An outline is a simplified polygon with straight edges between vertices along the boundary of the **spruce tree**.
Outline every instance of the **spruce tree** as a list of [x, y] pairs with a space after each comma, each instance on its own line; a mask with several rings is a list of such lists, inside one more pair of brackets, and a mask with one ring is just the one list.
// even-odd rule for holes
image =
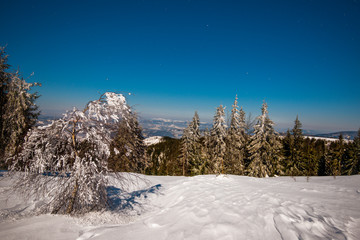
[[245, 113], [242, 108], [239, 112], [238, 106], [237, 95], [234, 102], [232, 107], [230, 125], [227, 135], [226, 140], [226, 151], [225, 168], [227, 173], [243, 175], [245, 171], [245, 162], [244, 164], [246, 139], [245, 128], [246, 128], [245, 123]]
[[209, 174], [213, 173], [213, 167], [211, 159], [211, 134], [209, 129], [207, 127], [204, 131], [204, 135], [201, 148], [201, 158], [202, 164], [200, 168], [200, 173], [203, 174]]
[[35, 103], [35, 101], [39, 96], [35, 93], [30, 93], [32, 87], [41, 85], [36, 83], [28, 83], [21, 77], [19, 71], [12, 73], [5, 72], [10, 67], [7, 63], [7, 57], [4, 48], [0, 48], [0, 106], [0, 160], [3, 166], [5, 165], [5, 158], [8, 158], [16, 154], [20, 151], [26, 135], [30, 128], [34, 126], [39, 115], [38, 108]]
[[184, 129], [181, 139], [180, 151], [180, 155], [179, 156], [182, 168], [182, 175], [185, 176], [189, 175], [189, 160], [191, 155], [192, 143], [191, 129], [190, 124]]
[[217, 109], [214, 118], [213, 122], [213, 126], [211, 130], [210, 143], [210, 148], [211, 160], [213, 167], [214, 173], [219, 174], [224, 174], [224, 161], [226, 149], [226, 144], [225, 140], [226, 136], [226, 130], [225, 117], [224, 108], [221, 104]]
[[19, 72], [17, 72], [11, 76], [11, 81], [9, 85], [7, 96], [7, 100], [3, 117], [4, 122], [3, 133], [4, 136], [8, 136], [8, 142], [5, 151], [7, 155], [13, 155], [19, 152], [20, 148], [29, 129], [34, 126], [40, 113], [39, 113], [37, 105], [36, 106], [35, 101], [39, 96], [35, 93], [31, 93], [29, 92], [33, 86], [38, 86], [38, 83], [27, 83], [24, 79], [20, 77]]
[[317, 175], [318, 171], [318, 160], [316, 154], [316, 152], [314, 146], [314, 140], [307, 138], [303, 140], [302, 159], [302, 164], [303, 174], [307, 177], [307, 181], [309, 181], [310, 176], [314, 176]]
[[347, 144], [345, 155], [346, 155], [344, 163], [344, 174], [351, 175], [356, 174], [360, 174], [360, 130], [359, 128], [357, 135], [354, 139], [352, 143]]
[[109, 157], [109, 168], [115, 171], [134, 172], [143, 173], [146, 164], [144, 159], [145, 150], [145, 146], [143, 141], [142, 130], [137, 119], [136, 113], [132, 112], [129, 107], [129, 111], [123, 113], [125, 117], [120, 121], [116, 135], [112, 141], [110, 149], [111, 153]]
[[5, 156], [5, 149], [7, 145], [8, 141], [8, 137], [4, 128], [5, 128], [4, 123], [5, 125], [4, 119], [7, 100], [7, 96], [9, 84], [11, 80], [10, 75], [7, 71], [10, 67], [7, 63], [8, 55], [6, 55], [4, 47], [0, 47], [0, 167], [5, 167], [4, 154]]
[[286, 153], [284, 163], [285, 171], [286, 175], [288, 175], [292, 177], [300, 175], [302, 175], [302, 172], [305, 167], [303, 161], [303, 145], [304, 139], [301, 127], [302, 127], [302, 125], [297, 116], [294, 125], [293, 129], [291, 130], [292, 134], [291, 136], [287, 135], [286, 139], [286, 143], [287, 145], [285, 147], [287, 152]]
[[341, 175], [341, 163], [343, 158], [344, 152], [344, 144], [342, 135], [340, 133], [339, 140], [331, 143], [328, 148], [325, 158], [325, 163], [326, 171], [327, 175], [332, 175], [335, 179], [337, 175]]
[[318, 164], [318, 170], [317, 175], [320, 176], [326, 176], [326, 158], [325, 160], [326, 152], [326, 142], [323, 140], [316, 140], [314, 144], [315, 151]]
[[200, 131], [200, 120], [197, 112], [195, 111], [194, 117], [193, 117], [192, 121], [189, 126], [190, 140], [191, 141], [190, 145], [189, 166], [191, 175], [195, 175], [200, 174], [201, 170], [202, 162], [201, 157], [201, 153], [200, 136], [201, 138]]
[[261, 177], [272, 176], [276, 174], [281, 174], [282, 172], [280, 163], [281, 157], [280, 153], [281, 149], [281, 145], [274, 129], [273, 128], [273, 122], [269, 119], [268, 114], [267, 105], [264, 100], [262, 107], [262, 114], [257, 119], [257, 123], [254, 127], [254, 134], [250, 138], [250, 142], [248, 146], [249, 157], [250, 163], [248, 167], [248, 176]]

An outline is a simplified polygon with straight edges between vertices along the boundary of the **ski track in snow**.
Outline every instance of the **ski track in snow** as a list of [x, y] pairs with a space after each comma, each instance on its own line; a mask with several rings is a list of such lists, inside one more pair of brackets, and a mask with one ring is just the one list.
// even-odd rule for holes
[[[151, 187], [144, 187], [128, 192], [117, 192], [117, 188], [112, 189], [115, 198], [119, 197], [117, 205], [119, 209], [109, 212], [88, 214], [81, 218], [72, 218], [63, 216], [43, 215], [10, 221], [5, 219], [0, 220], [0, 239], [49, 239], [76, 239], [80, 240], [95, 239], [225, 239], [360, 239], [360, 208], [359, 204], [360, 196], [360, 176], [342, 176], [335, 179], [331, 177], [312, 177], [308, 183], [304, 177], [296, 178], [296, 182], [291, 177], [268, 178], [260, 179], [241, 176], [222, 176], [207, 175], [192, 177], [173, 177], [145, 176], [151, 183]], [[23, 207], [14, 201], [10, 204], [6, 202], [2, 192], [0, 203], [1, 213]], [[55, 234], [50, 235], [53, 230]]]

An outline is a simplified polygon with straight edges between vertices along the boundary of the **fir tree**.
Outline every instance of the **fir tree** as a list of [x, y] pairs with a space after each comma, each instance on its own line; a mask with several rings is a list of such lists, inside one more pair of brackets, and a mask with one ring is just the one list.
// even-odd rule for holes
[[8, 55], [6, 55], [4, 47], [0, 47], [0, 134], [0, 158], [4, 157], [2, 156], [1, 155], [4, 153], [7, 142], [5, 134], [3, 130], [4, 121], [3, 117], [5, 114], [5, 108], [7, 101], [7, 97], [8, 89], [11, 79], [10, 75], [7, 71], [10, 66], [7, 63]]
[[262, 107], [262, 114], [257, 119], [257, 123], [254, 127], [254, 134], [251, 136], [249, 145], [248, 146], [249, 157], [250, 163], [248, 169], [248, 176], [261, 177], [271, 176], [281, 173], [281, 168], [280, 164], [281, 156], [280, 157], [281, 146], [279, 141], [273, 128], [273, 122], [269, 119], [268, 114], [267, 105], [264, 100]]
[[184, 129], [181, 139], [180, 156], [179, 155], [180, 159], [182, 168], [182, 175], [185, 176], [189, 175], [189, 160], [191, 155], [192, 145], [191, 127], [190, 124]]
[[243, 175], [245, 171], [245, 165], [244, 161], [245, 155], [246, 135], [245, 133], [246, 129], [245, 122], [245, 113], [241, 107], [240, 112], [238, 108], [237, 96], [236, 96], [231, 113], [231, 120], [226, 139], [226, 155], [225, 164], [226, 172], [233, 174]]
[[308, 138], [307, 138], [303, 140], [302, 158], [302, 167], [304, 175], [307, 176], [307, 181], [309, 181], [310, 176], [314, 176], [317, 175], [318, 171], [318, 161], [316, 157], [316, 153], [314, 147], [314, 140], [312, 140]]
[[325, 163], [326, 171], [327, 175], [332, 175], [335, 179], [337, 175], [341, 175], [341, 163], [343, 158], [344, 152], [344, 144], [342, 135], [340, 133], [339, 139], [338, 141], [330, 143], [328, 150], [325, 157]]
[[354, 139], [352, 143], [351, 142], [347, 144], [346, 150], [344, 158], [344, 169], [343, 173], [348, 175], [359, 174], [360, 174], [360, 130], [359, 128], [357, 135]]
[[295, 176], [301, 175], [304, 168], [305, 167], [303, 162], [303, 144], [304, 138], [302, 132], [302, 128], [301, 130], [302, 125], [297, 116], [295, 122], [294, 126], [292, 130], [292, 135], [287, 135], [286, 139], [286, 143], [287, 145], [285, 147], [287, 152], [286, 153], [286, 159], [284, 160], [285, 164], [285, 173], [290, 176], [294, 177]]
[[211, 134], [209, 129], [207, 127], [204, 131], [204, 135], [201, 147], [201, 160], [202, 164], [200, 168], [200, 174], [209, 174], [213, 173], [213, 165], [211, 159]]
[[35, 125], [39, 113], [36, 106], [35, 101], [38, 97], [37, 93], [30, 93], [31, 87], [41, 85], [37, 83], [27, 83], [20, 75], [19, 71], [12, 73], [6, 72], [10, 66], [7, 63], [7, 56], [3, 47], [0, 47], [0, 166], [5, 164], [4, 158], [18, 153], [21, 149], [21, 145], [23, 144], [24, 138], [31, 127]]
[[19, 72], [17, 72], [11, 76], [11, 81], [8, 88], [7, 99], [3, 116], [3, 131], [2, 135], [7, 137], [8, 142], [5, 151], [6, 155], [13, 155], [17, 153], [20, 149], [26, 135], [29, 129], [35, 125], [39, 112], [37, 111], [38, 107], [36, 106], [35, 101], [39, 96], [35, 93], [31, 94], [29, 92], [33, 86], [38, 86], [38, 83], [28, 83], [23, 79], [19, 76]]
[[210, 143], [210, 154], [211, 160], [213, 167], [214, 173], [219, 174], [224, 174], [224, 160], [226, 149], [226, 144], [225, 140], [226, 136], [226, 130], [225, 117], [224, 108], [221, 104], [217, 109], [214, 118], [213, 122], [213, 126], [211, 130]]
[[190, 138], [191, 143], [190, 144], [189, 166], [191, 175], [195, 175], [200, 174], [202, 164], [201, 153], [200, 136], [201, 138], [200, 131], [200, 120], [197, 112], [195, 112], [193, 119], [189, 126]]
[[326, 163], [325, 159], [326, 151], [326, 144], [324, 140], [316, 140], [314, 144], [315, 151], [316, 155], [318, 170], [317, 175], [320, 176], [325, 176], [326, 174]]
[[136, 114], [130, 111], [128, 111], [123, 114], [127, 116], [119, 123], [117, 133], [115, 137], [112, 142], [110, 150], [111, 152], [109, 159], [109, 168], [115, 171], [133, 172], [144, 173], [146, 163], [144, 162], [145, 146], [143, 141], [142, 130], [138, 122]]

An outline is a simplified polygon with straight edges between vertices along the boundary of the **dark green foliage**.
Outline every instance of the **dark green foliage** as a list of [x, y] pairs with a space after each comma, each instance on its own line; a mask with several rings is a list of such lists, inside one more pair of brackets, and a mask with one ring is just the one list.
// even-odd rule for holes
[[302, 132], [302, 128], [301, 130], [302, 125], [297, 116], [295, 122], [294, 127], [292, 130], [292, 134], [290, 144], [290, 156], [287, 160], [286, 170], [286, 174], [292, 176], [298, 176], [303, 174], [304, 166], [303, 162], [302, 161], [304, 160], [303, 151], [302, 152], [304, 138]]
[[334, 177], [334, 179], [337, 175], [341, 175], [341, 167], [345, 149], [344, 143], [342, 135], [339, 136], [339, 141], [334, 142], [330, 143], [330, 144], [325, 155], [325, 171], [327, 175], [335, 176]]
[[343, 169], [342, 173], [347, 175], [360, 174], [360, 130], [359, 128], [357, 137], [355, 137], [353, 142], [348, 143], [346, 147], [346, 150], [343, 157], [343, 166], [342, 164]]
[[3, 161], [6, 146], [7, 144], [5, 133], [3, 130], [4, 126], [4, 121], [3, 117], [5, 112], [5, 108], [7, 101], [7, 96], [9, 84], [11, 80], [10, 75], [7, 71], [10, 66], [7, 63], [7, 59], [8, 57], [5, 52], [5, 48], [4, 47], [0, 47], [0, 168], [6, 168], [4, 159]]
[[314, 144], [315, 140], [307, 138], [306, 137], [303, 141], [302, 157], [301, 168], [304, 175], [309, 179], [310, 176], [314, 176], [317, 175], [318, 171], [318, 161], [316, 152], [314, 146], [316, 145]]
[[177, 176], [182, 175], [182, 164], [178, 161], [180, 153], [181, 140], [168, 137], [164, 137], [161, 142], [147, 147], [146, 153], [148, 165], [145, 170], [145, 174], [160, 175], [170, 175]]
[[126, 118], [119, 123], [117, 133], [111, 144], [110, 149], [110, 155], [108, 160], [109, 168], [114, 171], [119, 172], [130, 172], [143, 173], [147, 162], [144, 161], [145, 153], [145, 147], [143, 141], [142, 130], [138, 123], [136, 115], [134, 113], [130, 113]]
[[325, 158], [326, 146], [326, 142], [323, 140], [315, 140], [317, 141], [313, 142], [314, 146], [313, 147], [315, 151], [316, 157], [318, 164], [317, 163], [318, 167], [317, 175], [320, 176], [325, 176], [326, 174]]

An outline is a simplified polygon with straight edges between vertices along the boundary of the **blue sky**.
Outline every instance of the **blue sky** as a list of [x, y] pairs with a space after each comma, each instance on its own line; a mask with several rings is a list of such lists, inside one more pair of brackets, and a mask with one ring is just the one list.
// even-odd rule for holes
[[201, 120], [211, 122], [216, 107], [223, 103], [229, 112], [236, 94], [239, 98], [239, 103], [248, 114], [259, 115], [263, 99], [268, 102], [270, 118], [277, 124], [277, 128], [291, 128], [297, 114], [304, 128], [323, 131], [356, 130], [360, 127], [360, 16], [360, 2], [348, 0], [278, 1], [135, 1], [32, 1], [0, 0], [1, 9], [0, 20], [0, 45], [6, 45], [10, 64], [15, 68], [19, 67], [24, 77], [34, 74], [29, 80], [41, 82], [43, 86], [37, 89], [41, 96], [38, 101], [43, 114], [49, 115], [65, 111], [73, 106], [81, 107], [104, 91], [129, 92], [133, 94], [127, 98], [141, 116], [190, 120], [197, 109]]

